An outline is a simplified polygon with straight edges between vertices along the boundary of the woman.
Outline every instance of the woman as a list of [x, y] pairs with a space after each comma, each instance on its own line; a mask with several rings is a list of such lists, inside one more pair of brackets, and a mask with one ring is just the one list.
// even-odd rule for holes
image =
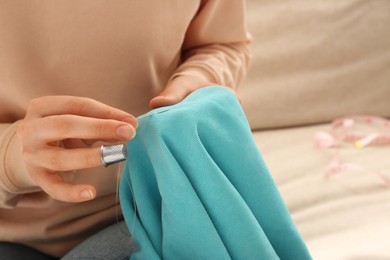
[[[24, 245], [54, 257], [61, 257], [96, 232], [117, 222], [118, 207], [116, 197], [117, 167], [101, 168], [100, 147], [101, 143], [116, 143], [129, 141], [135, 134], [137, 125], [136, 117], [149, 109], [177, 103], [194, 90], [213, 84], [236, 88], [245, 75], [249, 59], [248, 45], [251, 39], [245, 28], [245, 1], [204, 0], [180, 1], [80, 1], [21, 1], [5, 0], [0, 5], [0, 236], [0, 240]], [[130, 246], [123, 248], [123, 255], [129, 254]], [[106, 244], [117, 240], [107, 237]], [[86, 253], [92, 243], [85, 243]], [[119, 236], [122, 232], [110, 232]]]

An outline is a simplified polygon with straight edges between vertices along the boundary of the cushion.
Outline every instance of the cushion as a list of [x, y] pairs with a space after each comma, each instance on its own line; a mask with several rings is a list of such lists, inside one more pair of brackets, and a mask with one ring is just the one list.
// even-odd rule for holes
[[390, 35], [388, 26], [390, 22], [390, 1], [383, 0], [375, 1], [352, 0], [348, 1], [324, 1], [320, 0], [308, 1], [300, 0], [278, 1], [269, 1], [248, 0], [248, 27], [254, 39], [252, 47], [253, 56], [252, 65], [247, 79], [239, 90], [243, 101], [243, 105], [252, 129], [261, 129], [305, 125], [325, 122], [349, 114], [371, 114], [390, 117], [390, 72]]

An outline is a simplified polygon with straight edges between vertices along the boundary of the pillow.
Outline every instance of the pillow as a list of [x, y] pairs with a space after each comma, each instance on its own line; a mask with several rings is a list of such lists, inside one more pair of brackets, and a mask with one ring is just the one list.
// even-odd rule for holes
[[302, 240], [255, 144], [247, 121], [236, 97], [232, 92], [222, 87], [206, 87], [191, 94], [183, 101], [178, 104], [153, 110], [139, 118], [139, 125], [136, 137], [128, 143], [129, 156], [120, 183], [120, 200], [125, 220], [139, 249], [133, 257], [137, 259], [304, 259], [311, 258]]
[[252, 66], [248, 76], [239, 92], [242, 97], [243, 105], [252, 129], [276, 128], [321, 123], [350, 114], [369, 114], [390, 117], [390, 35], [389, 31], [390, 17], [390, 1], [362, 1], [358, 0], [344, 1], [324, 1], [320, 0], [308, 1], [301, 0], [289, 1], [268, 1], [248, 0], [248, 27], [254, 38], [252, 49], [253, 55]]

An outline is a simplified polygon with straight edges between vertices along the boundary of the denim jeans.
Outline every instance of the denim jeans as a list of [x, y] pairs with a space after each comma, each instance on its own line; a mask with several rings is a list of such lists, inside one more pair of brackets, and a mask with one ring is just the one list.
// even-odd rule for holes
[[117, 260], [128, 259], [131, 255], [136, 249], [135, 245], [133, 244], [131, 236], [126, 225], [124, 221], [121, 221], [106, 228], [97, 233], [81, 243], [65, 255], [61, 260], [81, 259], [80, 260], [84, 259], [93, 260], [91, 259], [102, 260], [109, 260], [113, 259]]
[[27, 246], [21, 244], [9, 242], [0, 242], [0, 259], [9, 260], [18, 260], [22, 259], [35, 260], [55, 260], [56, 258], [47, 255]]

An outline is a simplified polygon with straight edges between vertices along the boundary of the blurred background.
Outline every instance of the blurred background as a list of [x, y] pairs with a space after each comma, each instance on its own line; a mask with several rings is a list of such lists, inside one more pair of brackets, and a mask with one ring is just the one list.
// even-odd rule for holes
[[[314, 259], [369, 260], [379, 260], [390, 259], [390, 127], [390, 18], [390, 0], [349, 0], [335, 1], [313, 0], [309, 1], [299, 0], [276, 1], [272, 0], [247, 0], [247, 17], [249, 30], [253, 37], [252, 51], [253, 57], [249, 74], [239, 90], [244, 108], [253, 132], [253, 136], [302, 235]], [[355, 115], [366, 115], [383, 117], [381, 123], [355, 122], [352, 130], [365, 135], [380, 133], [386, 136], [387, 143], [380, 145], [370, 145], [362, 149], [356, 149], [352, 143], [342, 142], [337, 146], [321, 149], [315, 145], [315, 137], [319, 132], [330, 133], [335, 129], [331, 122], [337, 118]], [[352, 166], [329, 174], [329, 167], [335, 164]]]
[[270, 0], [247, 0], [247, 14], [248, 26], [254, 41], [252, 46], [253, 58], [250, 72], [241, 89], [244, 100], [244, 106], [253, 129], [271, 128], [327, 122], [337, 117], [347, 114], [373, 114], [390, 117], [390, 0], [354, 0], [332, 1], [315, 0], [311, 1], [297, 0], [274, 1]]

